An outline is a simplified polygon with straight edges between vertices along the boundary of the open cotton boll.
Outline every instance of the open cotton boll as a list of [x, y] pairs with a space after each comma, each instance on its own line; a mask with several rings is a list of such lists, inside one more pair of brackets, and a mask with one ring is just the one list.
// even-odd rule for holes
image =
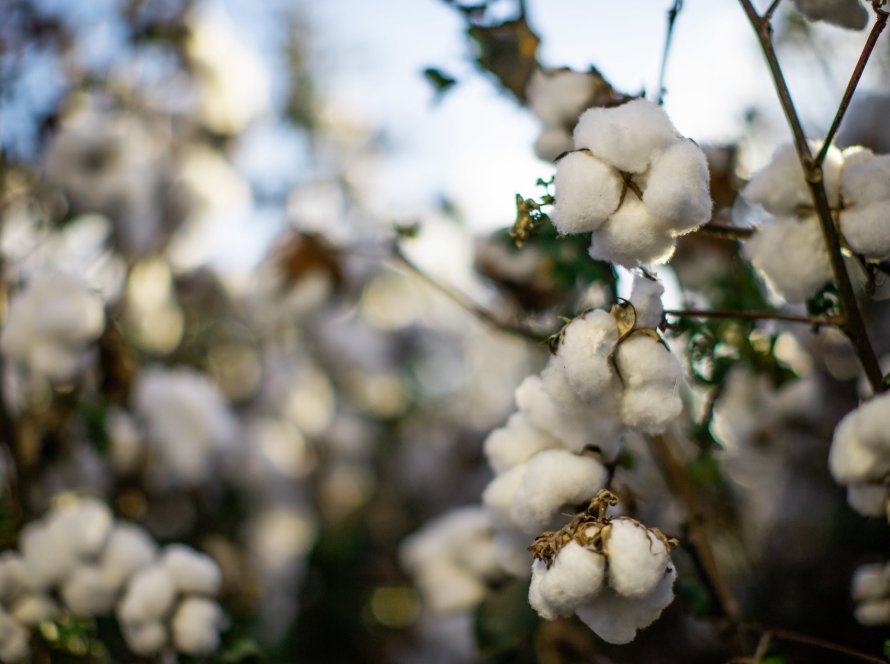
[[774, 292], [790, 303], [802, 303], [834, 279], [818, 220], [814, 215], [800, 219], [789, 217], [776, 218], [766, 222], [745, 242], [744, 253]]
[[792, 0], [799, 12], [812, 21], [822, 21], [836, 25], [840, 27], [857, 30], [864, 28], [868, 22], [868, 12], [859, 0]]
[[595, 92], [596, 79], [586, 72], [578, 72], [568, 69], [538, 68], [531, 74], [526, 90], [530, 110], [547, 126], [574, 125], [580, 115], [590, 104], [591, 95]]
[[175, 613], [172, 622], [172, 633], [174, 645], [178, 651], [194, 656], [206, 656], [211, 654], [219, 647], [219, 632], [225, 623], [225, 618], [218, 604], [205, 598], [189, 597], [182, 601]]
[[873, 202], [890, 200], [890, 155], [875, 155], [871, 150], [858, 146], [845, 149], [843, 153], [844, 158], [840, 182], [842, 196], [846, 205], [865, 205]]
[[565, 450], [545, 450], [534, 457], [527, 463], [519, 485], [514, 495], [510, 513], [520, 529], [529, 534], [534, 535], [552, 527], [565, 508], [588, 502], [604, 487], [609, 473], [600, 462], [593, 458], [575, 455]]
[[485, 582], [456, 561], [446, 556], [441, 556], [429, 560], [416, 571], [415, 582], [425, 604], [433, 613], [449, 613], [469, 609], [482, 600], [487, 590]]
[[172, 579], [164, 567], [156, 563], [140, 571], [130, 580], [123, 598], [118, 607], [118, 616], [124, 623], [145, 623], [158, 620], [165, 616], [172, 606], [176, 596], [176, 589]]
[[469, 542], [477, 540], [481, 534], [490, 534], [493, 528], [491, 517], [484, 509], [478, 506], [470, 506], [453, 509], [438, 517], [425, 523], [423, 527], [405, 539], [400, 547], [399, 556], [402, 564], [408, 571], [413, 570], [423, 564], [426, 560], [444, 553], [460, 555], [460, 550]]
[[579, 606], [592, 600], [601, 589], [606, 567], [606, 559], [604, 555], [586, 548], [572, 540], [561, 549], [548, 569], [543, 561], [535, 560], [532, 566], [532, 578], [529, 594], [529, 602], [541, 617], [550, 620], [560, 617], [569, 617]]
[[514, 498], [524, 475], [526, 464], [520, 464], [494, 477], [485, 488], [482, 494], [482, 502], [501, 525], [510, 526], [515, 524], [511, 511]]
[[888, 516], [888, 489], [882, 484], [850, 484], [847, 489], [847, 502], [855, 511], [864, 516], [876, 518]]
[[507, 421], [506, 425], [491, 432], [486, 439], [483, 446], [484, 452], [491, 468], [498, 474], [523, 463], [542, 450], [559, 447], [559, 441], [547, 433], [532, 425], [527, 415], [521, 412], [516, 412], [511, 415]]
[[832, 475], [837, 482], [844, 484], [851, 484], [882, 481], [890, 471], [890, 457], [886, 454], [868, 444], [859, 434], [857, 416], [859, 411], [854, 411], [843, 418], [835, 430], [829, 452], [829, 468]]
[[[752, 175], [751, 179], [742, 191], [742, 195], [748, 202], [762, 206], [769, 213], [778, 216], [792, 215], [799, 206], [812, 206], [812, 199], [794, 144], [786, 143], [776, 149], [769, 164]], [[823, 181], [830, 204], [836, 207], [839, 196], [840, 178], [843, 161], [842, 152], [831, 146], [823, 163]], [[811, 150], [818, 151], [821, 144], [815, 141], [810, 141]]]
[[643, 203], [632, 194], [628, 194], [620, 208], [598, 229], [593, 234], [589, 253], [592, 258], [615, 263], [630, 268], [648, 264], [655, 264], [667, 262], [675, 252], [676, 240], [659, 227]]
[[153, 562], [157, 553], [157, 545], [147, 532], [140, 527], [129, 523], [117, 523], [111, 533], [101, 556], [99, 564], [106, 579], [113, 587], [120, 588], [135, 573]]
[[70, 538], [76, 555], [87, 557], [96, 555], [105, 544], [108, 536], [112, 529], [113, 517], [109, 508], [104, 502], [90, 497], [79, 497], [74, 502], [62, 504], [51, 512], [47, 518], [49, 527], [58, 532], [58, 538]]
[[67, 607], [76, 615], [83, 617], [90, 617], [103, 614], [111, 610], [117, 595], [117, 588], [106, 579], [99, 567], [91, 565], [80, 565], [65, 579], [61, 586], [61, 597]]
[[874, 563], [859, 566], [855, 571], [851, 583], [851, 594], [854, 600], [859, 601], [884, 597], [890, 593], [890, 580], [887, 568], [884, 564]]
[[571, 450], [580, 451], [590, 444], [605, 436], [603, 432], [614, 428], [614, 423], [586, 406], [579, 408], [565, 408], [554, 402], [545, 389], [541, 377], [537, 375], [527, 376], [516, 390], [515, 397], [517, 405], [522, 412], [526, 414], [534, 426], [553, 435]]
[[601, 310], [595, 310], [581, 318], [573, 320], [564, 330], [563, 337], [554, 360], [562, 365], [565, 377], [577, 396], [584, 401], [589, 401], [595, 398], [608, 388], [613, 380], [614, 374], [609, 357], [617, 341], [618, 333], [614, 320], [609, 313]]
[[554, 181], [555, 193], [555, 202], [551, 215], [551, 220], [559, 233], [563, 235], [595, 231], [618, 208], [622, 189], [622, 180], [615, 169], [589, 153], [582, 151], [576, 151], [565, 155], [558, 163]]
[[148, 621], [150, 622], [124, 623], [122, 631], [128, 648], [135, 654], [146, 657], [156, 654], [167, 645], [167, 629], [161, 621]]
[[16, 551], [7, 551], [0, 554], [0, 605], [9, 605], [15, 598], [32, 589], [32, 584], [29, 578], [28, 570], [21, 556]]
[[664, 293], [664, 287], [661, 282], [640, 275], [636, 275], [633, 282], [631, 294], [629, 299], [634, 308], [636, 319], [635, 328], [657, 328], [661, 323], [664, 317], [664, 311], [662, 301], [662, 297]]
[[618, 345], [615, 360], [623, 382], [626, 388], [634, 388], [657, 384], [673, 387], [677, 387], [682, 379], [682, 368], [676, 357], [658, 340], [647, 334], [639, 333], [631, 335]]
[[861, 625], [868, 626], [874, 626], [890, 624], [890, 599], [883, 599], [875, 601], [867, 601], [857, 605], [854, 611], [854, 617]]
[[621, 402], [621, 420], [626, 426], [645, 433], [655, 434], [664, 432], [667, 426], [682, 413], [682, 402], [676, 387], [668, 387], [658, 384], [626, 389], [622, 395]]
[[166, 547], [160, 562], [172, 580], [177, 590], [181, 593], [192, 593], [210, 595], [218, 594], [221, 582], [221, 574], [217, 563], [210, 557], [182, 544], [174, 544]]
[[609, 588], [604, 588], [590, 603], [580, 606], [576, 612], [579, 618], [602, 639], [613, 644], [626, 644], [634, 639], [638, 630], [648, 626], [654, 622], [673, 599], [673, 584], [676, 577], [676, 571], [673, 565], [669, 565], [666, 573], [650, 594], [635, 599], [619, 595]]
[[12, 605], [11, 612], [12, 616], [20, 623], [24, 626], [32, 629], [38, 627], [41, 622], [55, 619], [59, 613], [59, 609], [55, 602], [46, 595], [40, 594], [29, 594], [20, 598]]
[[568, 380], [566, 368], [563, 362], [555, 355], [550, 355], [547, 364], [540, 374], [542, 385], [546, 393], [557, 407], [566, 410], [577, 410], [583, 408], [584, 404]]
[[63, 536], [58, 529], [53, 529], [46, 522], [38, 521], [27, 525], [23, 530], [19, 539], [19, 546], [30, 583], [37, 589], [47, 589], [62, 580], [76, 564], [77, 556], [74, 549], [75, 543], [69, 538]]
[[679, 140], [679, 136], [662, 107], [643, 99], [635, 99], [616, 107], [606, 108], [591, 107], [580, 116], [573, 135], [576, 149], [589, 149], [596, 156], [619, 170], [631, 173], [642, 173], [648, 168], [654, 155]]
[[675, 234], [686, 234], [707, 222], [711, 218], [712, 206], [709, 185], [710, 180], [707, 162], [704, 152], [691, 140], [686, 139], [674, 144], [654, 159], [643, 195], [643, 202], [659, 225]]
[[890, 200], [885, 200], [863, 205], [857, 205], [844, 210], [841, 214], [840, 227], [845, 240], [852, 250], [870, 259], [883, 260], [890, 258]]
[[646, 527], [632, 519], [620, 517], [612, 521], [604, 535], [605, 539], [604, 550], [609, 559], [608, 574], [610, 587], [619, 594], [631, 598], [639, 598], [650, 593], [665, 575], [670, 559], [670, 552], [667, 544]]
[[29, 634], [14, 618], [0, 608], [0, 661], [11, 664], [25, 659], [30, 655]]

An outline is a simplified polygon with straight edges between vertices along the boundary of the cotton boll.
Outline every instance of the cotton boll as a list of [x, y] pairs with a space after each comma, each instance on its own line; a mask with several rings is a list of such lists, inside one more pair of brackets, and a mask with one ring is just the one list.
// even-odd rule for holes
[[525, 413], [518, 412], [511, 415], [505, 426], [492, 431], [486, 439], [483, 446], [486, 457], [492, 469], [498, 474], [523, 463], [542, 450], [559, 447], [559, 441], [545, 432], [532, 425]]
[[675, 252], [676, 240], [658, 226], [644, 204], [630, 193], [620, 207], [593, 235], [589, 253], [592, 258], [616, 263], [629, 268], [647, 264], [655, 264], [667, 262]]
[[558, 408], [565, 410], [577, 410], [583, 407], [583, 403], [569, 382], [565, 365], [557, 356], [551, 355], [546, 366], [540, 375], [542, 386], [547, 395]]
[[546, 126], [573, 126], [582, 112], [589, 106], [591, 97], [595, 90], [596, 80], [587, 72], [578, 72], [567, 69], [536, 69], [531, 75], [526, 91], [530, 109]]
[[[794, 214], [799, 206], [812, 206], [812, 199], [794, 144], [786, 143], [776, 149], [769, 164], [759, 171], [753, 174], [749, 182], [743, 190], [742, 195], [748, 202], [762, 206], [770, 214], [781, 216]], [[840, 189], [840, 178], [843, 161], [842, 152], [831, 146], [823, 163], [823, 181], [829, 202], [833, 206], [837, 205]], [[810, 141], [811, 151], [820, 150], [820, 142]]]
[[639, 598], [650, 593], [663, 578], [670, 560], [670, 554], [667, 544], [657, 537], [653, 532], [632, 519], [620, 517], [612, 521], [604, 535], [605, 539], [604, 549], [609, 558], [609, 585], [615, 592], [626, 597]]
[[638, 333], [630, 336], [618, 345], [615, 360], [623, 382], [626, 388], [642, 387], [655, 383], [662, 384], [670, 387], [677, 386], [682, 379], [682, 367], [674, 355], [658, 340], [647, 334]]
[[28, 569], [18, 552], [8, 551], [0, 554], [0, 604], [7, 606], [16, 598], [31, 589], [32, 584], [29, 579]]
[[709, 173], [705, 153], [691, 140], [683, 140], [668, 148], [654, 160], [643, 195], [643, 202], [658, 224], [676, 234], [688, 233], [707, 222], [711, 218], [712, 206], [709, 187]]
[[146, 657], [157, 654], [167, 643], [167, 628], [159, 621], [151, 621], [149, 622], [129, 623], [125, 622], [122, 626], [122, 632], [128, 648], [134, 653], [140, 656]]
[[823, 21], [848, 29], [860, 30], [868, 24], [868, 12], [858, 0], [793, 0], [794, 4], [800, 13], [812, 21]]
[[829, 468], [834, 479], [838, 482], [844, 484], [862, 483], [870, 480], [879, 481], [890, 472], [890, 459], [871, 447], [865, 444], [858, 434], [857, 411], [853, 411], [842, 419], [835, 431], [829, 453]]
[[399, 555], [401, 562], [406, 569], [412, 571], [421, 566], [426, 560], [444, 554], [455, 553], [460, 556], [460, 550], [468, 543], [479, 539], [480, 535], [489, 535], [493, 529], [493, 524], [489, 514], [483, 508], [476, 506], [452, 509], [452, 510], [426, 523], [422, 528], [405, 539], [401, 545]]
[[111, 530], [113, 519], [111, 512], [107, 505], [101, 501], [88, 497], [80, 497], [73, 502], [64, 504], [52, 511], [48, 517], [49, 527], [58, 533], [57, 538], [70, 540], [76, 554], [85, 557], [95, 556], [104, 545]]
[[74, 569], [61, 585], [61, 597], [67, 607], [76, 615], [83, 617], [90, 617], [106, 613], [113, 607], [117, 592], [117, 588], [111, 584], [104, 576], [100, 568], [90, 565], [81, 565]]
[[885, 201], [890, 200], [890, 155], [876, 155], [869, 149], [856, 146], [845, 150], [842, 154], [844, 158], [840, 182], [842, 196], [846, 205], [865, 205], [879, 201]]
[[68, 538], [60, 536], [60, 532], [43, 522], [38, 521], [27, 525], [22, 531], [19, 541], [19, 546], [30, 583], [36, 588], [43, 589], [53, 586], [66, 576], [76, 563], [75, 542]]
[[0, 610], [0, 661], [11, 664], [26, 659], [30, 653], [28, 632], [13, 618], [4, 611]]
[[573, 142], [571, 132], [562, 127], [544, 127], [537, 137], [533, 146], [533, 151], [538, 158], [545, 161], [554, 161], [561, 155], [565, 154], [573, 149]]
[[515, 495], [521, 483], [525, 470], [526, 464], [521, 464], [501, 473], [491, 480], [482, 493], [482, 501], [499, 523], [509, 527], [515, 523], [511, 513], [511, 509]]
[[137, 571], [149, 565], [154, 561], [157, 551], [157, 546], [154, 541], [145, 530], [133, 524], [125, 523], [120, 523], [115, 526], [110, 535], [106, 546], [102, 553], [99, 564], [105, 578], [113, 587], [120, 588]]
[[499, 561], [500, 566], [504, 573], [514, 578], [528, 578], [530, 571], [528, 563], [528, 539], [525, 535], [514, 530], [504, 530], [495, 531], [493, 546]]
[[855, 619], [861, 624], [865, 626], [874, 626], [890, 624], [890, 599], [880, 599], [882, 600], [864, 602], [855, 607], [854, 614]]
[[546, 450], [533, 457], [526, 465], [521, 481], [514, 495], [510, 514], [521, 530], [534, 536], [551, 527], [565, 508], [579, 505], [592, 499], [605, 485], [608, 473], [601, 463], [593, 458], [575, 455], [565, 450]]
[[550, 218], [558, 231], [562, 235], [595, 231], [618, 208], [622, 187], [622, 181], [618, 173], [612, 167], [588, 153], [579, 151], [567, 154], [558, 163], [554, 183], [556, 201]]
[[469, 609], [478, 603], [485, 595], [487, 587], [483, 581], [457, 562], [445, 556], [441, 556], [430, 560], [419, 569], [415, 577], [415, 583], [425, 603], [433, 613], [449, 613]]
[[847, 489], [847, 502], [855, 511], [864, 516], [871, 517], [886, 517], [888, 512], [888, 496], [887, 487], [881, 484], [850, 484]]
[[844, 210], [841, 214], [840, 228], [847, 243], [852, 250], [870, 259], [883, 260], [890, 258], [890, 199], [860, 206], [854, 206]]
[[643, 99], [635, 99], [616, 107], [608, 108], [590, 108], [581, 115], [574, 131], [575, 148], [588, 149], [597, 157], [620, 170], [631, 173], [642, 173], [648, 168], [654, 155], [677, 141], [679, 136], [663, 109], [659, 106]]
[[55, 619], [59, 613], [59, 609], [55, 602], [46, 595], [38, 594], [29, 594], [22, 597], [12, 604], [11, 613], [14, 618], [25, 627], [33, 629], [43, 622]]
[[614, 320], [606, 311], [596, 310], [579, 319], [574, 320], [565, 328], [562, 341], [554, 358], [562, 365], [565, 377], [577, 396], [584, 401], [591, 401], [611, 386], [614, 374], [609, 357], [617, 341], [618, 333]]
[[886, 566], [877, 562], [876, 564], [869, 564], [858, 567], [854, 573], [851, 584], [851, 595], [855, 601], [860, 601], [885, 597], [890, 591]]
[[173, 617], [172, 626], [173, 642], [177, 650], [193, 656], [206, 656], [211, 654], [219, 647], [219, 631], [224, 626], [225, 620], [221, 609], [215, 602], [202, 598], [187, 598], [180, 605]]
[[569, 617], [580, 605], [590, 602], [599, 592], [602, 587], [606, 564], [606, 559], [604, 555], [586, 548], [572, 540], [561, 549], [548, 569], [542, 561], [536, 560], [532, 566], [532, 578], [529, 597], [530, 604], [543, 618], [551, 620], [557, 617]]
[[793, 217], [776, 218], [762, 224], [753, 236], [745, 242], [744, 253], [772, 289], [789, 303], [800, 303], [811, 297], [820, 289], [832, 281], [833, 275], [818, 220], [814, 215], [797, 220]]
[[664, 432], [667, 426], [681, 414], [683, 407], [677, 388], [665, 388], [662, 384], [624, 390], [621, 401], [621, 420], [627, 426], [647, 434], [655, 434]]
[[172, 606], [176, 595], [176, 590], [173, 581], [165, 568], [157, 563], [138, 572], [131, 580], [128, 585], [124, 596], [118, 607], [118, 616], [124, 623], [145, 623], [155, 621], [164, 617]]
[[661, 614], [664, 609], [673, 599], [673, 584], [676, 577], [676, 569], [670, 564], [666, 573], [650, 594], [634, 599], [619, 595], [607, 587], [591, 602], [578, 608], [576, 613], [580, 619], [602, 639], [613, 644], [621, 644], [628, 643], [634, 639], [637, 631], [652, 624]]
[[656, 328], [662, 323], [664, 316], [664, 311], [662, 303], [662, 297], [664, 293], [664, 287], [661, 282], [637, 274], [634, 278], [631, 294], [629, 299], [635, 310], [636, 320], [635, 328]]
[[174, 544], [166, 547], [160, 562], [172, 580], [177, 590], [181, 593], [192, 593], [208, 595], [215, 595], [219, 590], [221, 579], [221, 574], [218, 566], [213, 559], [184, 545]]

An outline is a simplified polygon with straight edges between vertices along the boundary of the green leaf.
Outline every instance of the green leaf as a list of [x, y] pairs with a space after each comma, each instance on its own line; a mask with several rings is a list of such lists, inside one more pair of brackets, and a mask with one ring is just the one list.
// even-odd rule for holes
[[475, 616], [475, 634], [480, 654], [485, 657], [497, 656], [515, 650], [530, 640], [536, 629], [539, 621], [537, 615], [528, 602], [528, 582], [524, 580], [513, 580], [490, 592], [477, 608]]

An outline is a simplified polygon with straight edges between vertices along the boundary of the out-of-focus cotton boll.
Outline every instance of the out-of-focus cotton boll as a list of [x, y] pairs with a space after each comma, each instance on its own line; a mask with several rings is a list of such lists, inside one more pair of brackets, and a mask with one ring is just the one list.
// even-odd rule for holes
[[129, 473], [136, 470], [143, 458], [145, 447], [143, 436], [132, 416], [124, 410], [114, 409], [107, 414], [106, 425], [111, 445], [111, 458], [114, 468], [120, 473]]
[[79, 497], [75, 500], [62, 503], [48, 515], [47, 520], [50, 528], [59, 532], [59, 538], [69, 537], [72, 542], [73, 549], [77, 555], [87, 557], [96, 555], [105, 544], [112, 529], [113, 518], [110, 510], [106, 504], [94, 498], [86, 497]]
[[65, 534], [43, 522], [32, 522], [23, 529], [19, 539], [19, 544], [29, 581], [35, 587], [41, 589], [49, 588], [63, 579], [76, 564], [77, 557], [73, 542]]
[[105, 324], [104, 304], [100, 295], [92, 290], [77, 277], [51, 272], [35, 275], [26, 285], [24, 289], [13, 296], [0, 337], [0, 348], [8, 356], [34, 372], [56, 381], [68, 380], [76, 374], [82, 363], [85, 349], [100, 336]]
[[133, 524], [125, 523], [118, 523], [113, 529], [108, 539], [106, 546], [101, 555], [100, 566], [105, 577], [113, 586], [119, 588], [123, 586], [135, 572], [151, 564], [155, 559], [157, 552], [157, 545], [145, 530]]
[[535, 560], [532, 566], [532, 578], [529, 593], [529, 602], [541, 617], [549, 620], [571, 616], [577, 607], [590, 601], [598, 594], [602, 586], [606, 567], [606, 556], [583, 546], [572, 540], [561, 549], [548, 568], [542, 560]]
[[844, 162], [841, 174], [841, 190], [843, 202], [839, 225], [844, 238], [852, 250], [871, 259], [882, 260], [890, 256], [890, 155], [876, 155], [864, 148], [854, 147], [844, 151]]
[[808, 216], [801, 219], [790, 217], [778, 217], [765, 222], [745, 244], [744, 253], [775, 293], [790, 303], [803, 302], [832, 280], [833, 275], [818, 220], [815, 216]]
[[657, 222], [677, 236], [695, 229], [711, 219], [712, 203], [709, 191], [710, 178], [705, 153], [689, 139], [677, 142], [655, 158], [647, 179], [643, 202]]
[[664, 317], [664, 311], [662, 303], [662, 297], [664, 293], [664, 286], [658, 281], [637, 274], [634, 279], [630, 297], [630, 301], [634, 308], [636, 318], [635, 327], [656, 329], [662, 322]]
[[621, 417], [625, 425], [647, 433], [661, 433], [682, 411], [682, 402], [679, 395], [679, 388], [683, 378], [682, 367], [674, 355], [659, 341], [646, 334], [636, 334], [619, 344], [616, 356], [616, 364], [625, 386], [621, 399]]
[[166, 547], [160, 563], [173, 581], [176, 588], [180, 593], [192, 593], [208, 595], [214, 595], [218, 593], [221, 581], [221, 574], [218, 566], [212, 558], [184, 545], [176, 544]]
[[511, 514], [520, 529], [529, 534], [534, 535], [554, 526], [566, 507], [578, 506], [589, 501], [605, 486], [608, 474], [603, 464], [591, 457], [579, 456], [565, 450], [545, 450], [532, 458], [526, 465], [521, 481], [513, 498]]
[[823, 21], [846, 29], [860, 30], [867, 25], [869, 13], [859, 0], [792, 0], [795, 6], [799, 12], [812, 21]]
[[525, 413], [518, 412], [511, 415], [507, 421], [506, 425], [491, 432], [484, 442], [484, 450], [490, 466], [497, 473], [501, 473], [525, 462], [541, 450], [559, 447], [559, 441], [554, 437], [532, 425]]
[[862, 565], [856, 569], [852, 578], [851, 587], [851, 596], [855, 603], [854, 616], [860, 624], [870, 626], [890, 624], [890, 565], [878, 563]]
[[669, 565], [666, 573], [651, 593], [639, 598], [631, 598], [620, 595], [607, 587], [592, 601], [578, 608], [576, 613], [581, 620], [602, 639], [613, 644], [626, 644], [634, 639], [638, 630], [648, 626], [654, 622], [673, 599], [673, 584], [677, 574], [673, 565]]
[[533, 150], [536, 156], [541, 159], [547, 161], [552, 161], [556, 159], [561, 155], [572, 150], [573, 146], [572, 136], [569, 130], [559, 127], [544, 127], [539, 134], [534, 143]]
[[130, 623], [124, 622], [122, 631], [128, 648], [138, 655], [147, 657], [158, 653], [168, 643], [167, 628], [161, 621], [151, 621], [149, 622]]
[[581, 400], [589, 401], [597, 397], [605, 390], [610, 388], [615, 375], [609, 359], [618, 337], [617, 328], [613, 318], [605, 311], [595, 310], [571, 322], [564, 330], [555, 360], [562, 366], [566, 379]]
[[663, 109], [654, 103], [641, 99], [635, 99], [614, 108], [590, 108], [582, 114], [574, 131], [575, 149], [589, 149], [594, 155], [622, 171], [633, 173], [641, 173], [647, 170], [654, 156], [678, 140], [679, 136]]
[[176, 589], [172, 579], [164, 567], [158, 564], [154, 564], [141, 570], [133, 577], [128, 585], [124, 596], [118, 607], [117, 613], [120, 620], [125, 623], [148, 623], [162, 619], [171, 608], [176, 597]]
[[58, 616], [59, 609], [56, 603], [46, 595], [40, 594], [28, 594], [19, 599], [11, 605], [11, 613], [14, 618], [25, 627], [31, 629], [35, 628], [41, 623], [48, 620], [52, 620]]
[[430, 560], [415, 572], [414, 579], [426, 606], [434, 613], [450, 613], [468, 609], [479, 603], [485, 595], [487, 588], [485, 583], [456, 561], [445, 557], [437, 557]]
[[855, 95], [838, 134], [837, 144], [842, 146], [863, 145], [879, 153], [890, 153], [890, 128], [885, 120], [890, 112], [890, 95], [884, 94], [864, 93]]
[[[748, 202], [762, 206], [768, 213], [778, 216], [793, 215], [800, 206], [812, 206], [812, 199], [794, 144], [786, 143], [776, 149], [769, 164], [752, 175], [751, 179], [742, 192], [743, 196]], [[840, 177], [843, 161], [843, 156], [840, 150], [832, 146], [827, 153], [823, 166], [823, 181], [829, 202], [833, 206], [837, 206], [840, 190]], [[810, 149], [817, 153], [821, 146], [820, 142], [810, 141]]]
[[525, 464], [523, 463], [499, 474], [491, 480], [482, 493], [482, 502], [490, 511], [499, 524], [506, 527], [515, 526], [511, 511], [512, 505], [525, 471]]
[[0, 608], [0, 661], [12, 664], [26, 659], [30, 653], [28, 632], [14, 618]]
[[864, 516], [877, 518], [888, 517], [888, 489], [884, 484], [850, 484], [847, 489], [847, 502], [855, 511]]
[[592, 258], [615, 263], [630, 268], [648, 264], [657, 264], [667, 262], [673, 255], [676, 245], [676, 240], [659, 227], [651, 213], [641, 201], [629, 193], [623, 204], [601, 227], [592, 234], [592, 241], [589, 253]]
[[626, 597], [639, 598], [652, 592], [655, 587], [664, 577], [670, 560], [670, 552], [667, 544], [646, 527], [632, 519], [618, 518], [611, 522], [605, 536], [605, 550], [609, 558], [609, 585], [617, 593]]
[[867, 258], [878, 260], [884, 260], [890, 257], [890, 199], [847, 209], [841, 213], [841, 228], [844, 238], [851, 249]]
[[181, 484], [190, 486], [203, 482], [218, 470], [228, 455], [234, 454], [238, 435], [236, 422], [219, 389], [204, 375], [188, 369], [174, 369], [148, 368], [141, 373], [136, 386], [134, 403], [136, 411], [146, 424], [150, 449], [152, 479], [161, 486]]
[[24, 561], [18, 552], [7, 551], [0, 555], [0, 604], [9, 605], [13, 600], [32, 588], [29, 580], [28, 569]]
[[854, 146], [843, 151], [843, 164], [840, 181], [841, 193], [846, 206], [852, 203], [860, 205], [890, 200], [890, 155], [876, 155], [871, 150], [858, 146]]
[[100, 615], [107, 612], [113, 607], [117, 592], [117, 588], [109, 582], [99, 567], [92, 565], [80, 565], [71, 572], [61, 586], [61, 597], [65, 604], [75, 615], [87, 617]]
[[551, 216], [552, 223], [562, 235], [595, 231], [618, 207], [621, 198], [622, 180], [616, 170], [596, 157], [585, 151], [576, 151], [566, 155], [558, 162], [554, 183], [556, 200]]
[[219, 646], [219, 631], [225, 624], [225, 618], [217, 603], [205, 598], [191, 597], [182, 601], [175, 613], [172, 620], [172, 630], [173, 642], [177, 650], [193, 656], [206, 656], [212, 654]]

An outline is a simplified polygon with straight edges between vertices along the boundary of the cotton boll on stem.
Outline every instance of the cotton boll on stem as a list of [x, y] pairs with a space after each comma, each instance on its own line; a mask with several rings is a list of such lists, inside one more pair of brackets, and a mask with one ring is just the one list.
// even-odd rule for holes
[[523, 463], [542, 450], [559, 447], [559, 441], [547, 433], [532, 425], [525, 413], [517, 412], [510, 416], [505, 426], [492, 431], [486, 439], [483, 446], [486, 457], [491, 467], [495, 473], [501, 473]]
[[554, 183], [556, 200], [551, 215], [551, 221], [561, 235], [595, 231], [618, 207], [622, 189], [622, 181], [617, 171], [602, 161], [583, 150], [567, 154], [558, 162]]
[[120, 523], [115, 526], [101, 555], [99, 564], [105, 577], [112, 586], [120, 588], [134, 573], [152, 563], [156, 557], [157, 545], [144, 529], [129, 523]]
[[709, 188], [709, 172], [706, 158], [703, 151], [691, 140], [684, 140], [675, 144], [656, 157], [649, 173], [643, 196], [643, 202], [657, 223], [675, 235], [680, 235], [693, 231], [711, 218], [712, 204]]
[[843, 151], [844, 160], [840, 179], [841, 193], [846, 204], [865, 205], [876, 202], [890, 200], [890, 155], [876, 155], [869, 149], [856, 146]]
[[883, 260], [890, 258], [890, 200], [884, 200], [860, 206], [858, 205], [842, 211], [840, 227], [844, 238], [849, 246], [853, 251], [870, 259]]
[[219, 632], [226, 622], [219, 606], [214, 602], [204, 598], [191, 597], [184, 600], [175, 612], [172, 622], [172, 630], [173, 642], [177, 650], [193, 656], [206, 656], [211, 654], [219, 647]]
[[221, 582], [221, 574], [219, 568], [213, 559], [184, 545], [174, 544], [166, 548], [160, 562], [180, 593], [192, 593], [208, 595], [215, 595], [219, 590]]
[[589, 253], [592, 258], [616, 263], [629, 268], [649, 264], [655, 264], [667, 262], [675, 252], [676, 240], [656, 225], [654, 220], [644, 204], [633, 196], [629, 196], [615, 214], [592, 235], [592, 241]]
[[665, 575], [670, 559], [670, 553], [667, 543], [658, 538], [653, 532], [634, 520], [620, 517], [611, 522], [604, 534], [605, 543], [604, 548], [609, 558], [609, 585], [615, 592], [626, 597], [638, 598], [650, 593]]
[[133, 577], [118, 608], [118, 616], [125, 623], [145, 623], [159, 620], [164, 617], [173, 605], [176, 595], [176, 590], [173, 582], [166, 570], [161, 565], [155, 564], [142, 570]]
[[635, 326], [639, 328], [658, 328], [664, 317], [664, 311], [662, 303], [662, 297], [664, 293], [664, 287], [659, 281], [637, 275], [634, 279], [629, 299], [635, 310], [636, 321]]
[[571, 322], [563, 331], [562, 341], [559, 345], [555, 361], [561, 365], [566, 379], [578, 397], [583, 401], [590, 401], [596, 398], [605, 390], [610, 387], [614, 374], [609, 358], [618, 337], [617, 329], [611, 316], [605, 311], [597, 310]]
[[168, 639], [166, 626], [159, 621], [131, 623], [124, 622], [122, 629], [124, 638], [129, 649], [134, 653], [140, 656], [146, 657], [157, 654], [160, 650], [166, 646]]
[[598, 594], [603, 583], [606, 565], [606, 558], [603, 554], [588, 549], [574, 541], [570, 541], [558, 553], [549, 568], [540, 559], [534, 562], [532, 568], [532, 583], [529, 596], [530, 604], [545, 620], [571, 616], [577, 607], [590, 601]]

